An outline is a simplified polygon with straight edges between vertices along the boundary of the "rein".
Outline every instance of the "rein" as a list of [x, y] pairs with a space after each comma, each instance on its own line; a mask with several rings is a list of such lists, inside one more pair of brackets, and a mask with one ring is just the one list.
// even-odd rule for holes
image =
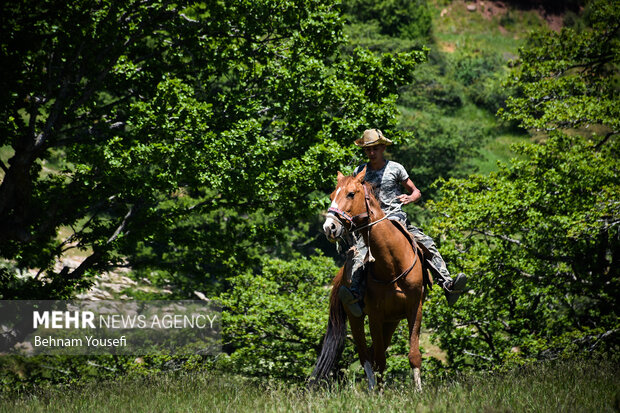
[[394, 214], [399, 212], [399, 210], [398, 209], [394, 209], [386, 214], [383, 218], [380, 218], [380, 219], [369, 223], [369, 224], [353, 229], [351, 232], [355, 232], [365, 228], [373, 226], [384, 220], [389, 218], [389, 216], [394, 215]]
[[414, 260], [411, 266], [395, 278], [389, 281], [387, 281], [376, 279], [372, 273], [372, 272], [369, 267], [369, 272], [373, 282], [375, 282], [381, 284], [387, 285], [395, 283], [402, 278], [406, 277], [411, 271], [414, 267], [417, 261], [418, 257], [418, 253], [414, 249]]
[[[328, 208], [328, 214], [330, 213], [342, 222], [343, 221], [349, 222], [351, 228], [347, 231], [352, 232], [356, 232], [366, 228], [371, 227], [377, 224], [395, 214], [399, 212], [399, 209], [394, 209], [386, 213], [384, 217], [370, 223], [369, 202], [369, 195], [365, 185], [364, 187], [366, 208], [367, 212], [363, 213], [353, 216], [337, 208], [332, 207]], [[355, 221], [366, 219], [368, 218], [369, 222], [368, 224], [360, 226], [355, 225]]]

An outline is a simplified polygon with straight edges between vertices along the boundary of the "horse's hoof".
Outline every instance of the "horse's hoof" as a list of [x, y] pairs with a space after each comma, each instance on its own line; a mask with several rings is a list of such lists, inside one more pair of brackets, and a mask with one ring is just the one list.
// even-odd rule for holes
[[371, 365], [369, 361], [364, 362], [364, 368], [368, 381], [368, 387], [369, 391], [373, 391], [376, 385], [376, 382], [374, 373], [373, 373]]

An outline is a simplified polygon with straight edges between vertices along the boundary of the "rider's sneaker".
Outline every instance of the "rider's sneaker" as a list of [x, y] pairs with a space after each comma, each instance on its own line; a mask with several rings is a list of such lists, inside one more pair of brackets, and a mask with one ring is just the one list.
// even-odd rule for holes
[[456, 302], [460, 296], [466, 289], [467, 279], [466, 275], [462, 273], [459, 273], [454, 280], [447, 285], [444, 288], [447, 301], [449, 306], [453, 306]]
[[338, 295], [345, 308], [349, 310], [350, 314], [358, 318], [362, 316], [362, 309], [359, 303], [359, 298], [356, 298], [351, 290], [345, 286], [341, 286], [338, 291]]

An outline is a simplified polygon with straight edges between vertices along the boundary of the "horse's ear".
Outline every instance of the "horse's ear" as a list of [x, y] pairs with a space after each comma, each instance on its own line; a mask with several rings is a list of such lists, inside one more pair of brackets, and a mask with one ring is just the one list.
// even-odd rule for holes
[[361, 183], [363, 183], [365, 178], [366, 172], [366, 166], [364, 166], [364, 168], [356, 175], [356, 179]]
[[344, 175], [339, 171], [338, 170], [337, 177], [337, 181], [339, 182], [346, 176]]

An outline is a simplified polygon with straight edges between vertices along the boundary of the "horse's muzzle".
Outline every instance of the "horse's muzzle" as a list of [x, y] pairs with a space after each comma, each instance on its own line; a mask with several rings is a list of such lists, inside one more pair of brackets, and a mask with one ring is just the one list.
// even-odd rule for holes
[[323, 226], [323, 230], [326, 236], [329, 241], [334, 242], [342, 235], [344, 229], [341, 223], [336, 219], [332, 216], [328, 215], [325, 221]]

